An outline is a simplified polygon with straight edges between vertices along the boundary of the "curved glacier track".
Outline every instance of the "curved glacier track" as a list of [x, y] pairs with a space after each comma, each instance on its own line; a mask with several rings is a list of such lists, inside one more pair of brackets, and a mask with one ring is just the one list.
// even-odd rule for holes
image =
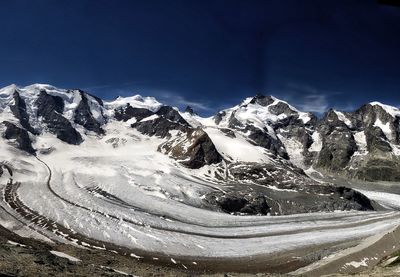
[[[19, 183], [9, 182], [3, 189], [3, 208], [19, 220], [53, 240], [67, 241], [83, 246], [101, 248], [144, 259], [175, 264], [186, 268], [205, 269], [218, 271], [275, 272], [289, 272], [313, 262], [330, 253], [326, 249], [334, 250], [359, 244], [362, 239], [378, 234], [384, 234], [400, 225], [400, 212], [393, 210], [374, 212], [345, 212], [304, 214], [272, 217], [266, 216], [235, 216], [201, 209], [178, 201], [151, 196], [137, 189], [135, 197], [125, 197], [120, 193], [115, 194], [98, 186], [88, 188], [80, 185], [73, 176], [65, 176], [59, 173], [53, 179], [53, 172], [49, 165], [38, 158], [49, 174], [46, 182], [31, 184], [27, 182]], [[213, 189], [221, 189], [219, 186], [199, 180], [199, 186], [207, 186]], [[177, 183], [183, 178], [177, 174], [173, 177]]]

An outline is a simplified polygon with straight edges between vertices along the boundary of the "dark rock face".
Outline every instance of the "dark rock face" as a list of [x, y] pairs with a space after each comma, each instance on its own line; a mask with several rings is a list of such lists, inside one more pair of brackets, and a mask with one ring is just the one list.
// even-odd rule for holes
[[66, 118], [61, 115], [64, 109], [64, 103], [61, 97], [49, 95], [45, 91], [41, 91], [38, 99], [36, 100], [35, 104], [37, 107], [37, 115], [42, 117], [44, 122], [48, 128], [50, 132], [54, 134], [61, 140], [70, 144], [74, 144], [76, 145], [82, 143], [82, 138], [80, 134], [75, 130], [71, 124]]
[[27, 152], [31, 154], [35, 154], [35, 151], [32, 146], [32, 142], [30, 139], [28, 132], [24, 129], [18, 127], [14, 124], [10, 122], [4, 120], [3, 124], [6, 128], [4, 135], [3, 133], [4, 138], [9, 140], [14, 139], [19, 149]]
[[291, 128], [291, 130], [289, 132], [290, 135], [292, 135], [297, 138], [301, 142], [303, 146], [303, 150], [306, 150], [312, 145], [313, 141], [313, 140], [309, 132], [304, 128]]
[[74, 118], [74, 123], [81, 125], [86, 129], [90, 131], [92, 131], [98, 134], [104, 134], [104, 130], [101, 128], [101, 124], [94, 118], [89, 106], [88, 99], [85, 93], [81, 91], [80, 90], [80, 94], [82, 99], [79, 104], [75, 111]]
[[136, 122], [131, 125], [134, 129], [135, 128], [142, 133], [151, 136], [157, 136], [162, 138], [169, 137], [170, 137], [170, 131], [175, 130], [185, 132], [189, 127], [185, 125], [182, 125], [178, 123], [170, 121], [167, 119], [163, 117], [159, 117], [152, 120], [148, 120], [143, 122]]
[[[400, 117], [394, 116], [379, 104], [367, 104], [352, 112], [342, 113], [348, 121], [348, 126], [340, 119], [335, 111], [331, 110], [326, 113], [325, 117], [318, 122], [316, 129], [321, 135], [323, 145], [321, 150], [314, 162], [315, 168], [322, 168], [336, 174], [347, 175], [358, 179], [372, 181], [382, 180], [385, 181], [399, 181], [400, 163], [398, 158], [393, 155], [393, 145], [400, 144], [398, 143], [400, 124]], [[356, 151], [360, 150], [355, 141], [354, 136], [355, 133], [365, 135], [366, 147], [360, 155], [354, 155]], [[387, 132], [392, 133], [388, 138]], [[383, 124], [385, 132], [381, 129]]]
[[[163, 138], [171, 138], [171, 131], [177, 131], [181, 133], [181, 136], [185, 136], [184, 140], [179, 142], [179, 138], [168, 141], [159, 146], [159, 150], [171, 155], [174, 159], [181, 160], [182, 164], [190, 168], [199, 168], [205, 165], [220, 162], [222, 159], [208, 135], [203, 130], [192, 128], [180, 114], [174, 108], [167, 106], [162, 106], [158, 111], [154, 113], [150, 111], [142, 109], [127, 108], [119, 113], [119, 118], [123, 119], [135, 117], [138, 121], [132, 124], [131, 126], [144, 134], [151, 136], [157, 136]], [[157, 116], [153, 119], [140, 121], [148, 116]]]
[[381, 120], [383, 124], [385, 124], [394, 120], [392, 116], [385, 111], [381, 106], [377, 105], [366, 104], [366, 105], [361, 106], [359, 109], [354, 112], [355, 117], [358, 122], [358, 126], [362, 125], [363, 126], [373, 126], [377, 119]]
[[11, 166], [8, 165], [3, 163], [2, 165], [0, 162], [0, 177], [3, 176], [3, 175], [5, 171], [11, 176], [13, 176], [13, 168], [12, 170]]
[[370, 200], [364, 195], [359, 192], [349, 188], [345, 187], [338, 187], [337, 190], [340, 195], [345, 199], [350, 200], [352, 205], [356, 205], [358, 206], [353, 208], [353, 209], [360, 210], [374, 210]]
[[241, 198], [234, 196], [230, 196], [228, 195], [217, 201], [223, 211], [229, 213], [240, 212], [240, 211], [248, 202], [245, 198]]
[[354, 112], [354, 116], [357, 127], [371, 128], [374, 127], [376, 121], [378, 120], [384, 125], [388, 125], [389, 128], [393, 135], [393, 142], [399, 145], [400, 141], [400, 118], [397, 116], [394, 117], [384, 110], [381, 106], [377, 105], [366, 104]]
[[222, 157], [221, 156], [216, 149], [213, 143], [209, 137], [204, 131], [199, 129], [189, 131], [188, 135], [188, 139], [193, 143], [188, 147], [186, 155], [190, 157], [189, 160], [183, 163], [190, 168], [199, 168], [207, 164], [211, 164], [218, 163], [222, 161]]
[[373, 127], [371, 126], [366, 128], [364, 132], [366, 137], [367, 145], [367, 150], [373, 153], [374, 152], [378, 151], [385, 152], [391, 152], [392, 148], [388, 142], [386, 137], [382, 130], [378, 127]]
[[292, 115], [297, 115], [297, 112], [293, 111], [289, 106], [288, 104], [281, 102], [280, 102], [275, 105], [269, 107], [269, 110], [272, 114], [277, 115], [284, 114], [289, 116]]
[[195, 115], [196, 114], [191, 106], [187, 106], [184, 111], [185, 113], [189, 113], [191, 115]]
[[182, 142], [182, 140], [175, 144], [174, 141], [165, 142], [167, 143], [160, 145], [159, 150], [169, 154], [175, 159], [183, 161], [181, 163], [189, 168], [196, 169], [206, 165], [218, 163], [222, 161], [222, 157], [216, 149], [213, 143], [205, 131], [199, 129], [191, 129], [187, 130], [186, 137]]
[[184, 126], [190, 126], [182, 116], [180, 115], [178, 111], [169, 106], [162, 106], [155, 114], [159, 115], [159, 116], [164, 118], [170, 121], [180, 124]]
[[274, 103], [275, 100], [270, 96], [266, 96], [259, 94], [258, 94], [248, 103], [254, 104], [258, 104], [262, 106], [267, 106], [273, 103]]
[[262, 130], [251, 125], [247, 125], [245, 129], [246, 131], [250, 131], [250, 135], [247, 137], [251, 140], [257, 145], [267, 149], [271, 151], [273, 154], [281, 157], [285, 159], [288, 159], [289, 157], [284, 146], [280, 140], [269, 135], [268, 131], [266, 130]]
[[14, 104], [10, 106], [11, 111], [13, 114], [19, 121], [22, 127], [23, 127], [27, 130], [33, 134], [37, 134], [37, 133], [30, 124], [29, 121], [29, 116], [26, 110], [26, 104], [24, 100], [20, 97], [20, 95], [17, 90], [14, 93], [13, 97], [14, 101]]
[[38, 114], [39, 116], [48, 117], [54, 112], [59, 113], [63, 113], [64, 107], [64, 103], [62, 98], [58, 96], [53, 96], [48, 94], [44, 91], [40, 91], [40, 95], [35, 104], [37, 105], [38, 109]]
[[247, 127], [235, 117], [235, 112], [233, 112], [230, 116], [228, 122], [228, 127], [234, 129], [241, 131], [245, 131], [243, 130]]
[[400, 117], [396, 117], [393, 122], [394, 138], [396, 140], [394, 140], [396, 144], [400, 144]]
[[325, 136], [330, 134], [331, 133], [335, 130], [337, 130], [341, 131], [349, 129], [347, 125], [342, 121], [340, 120], [338, 116], [334, 110], [330, 109], [318, 123], [317, 128], [320, 133]]
[[226, 112], [224, 111], [222, 111], [218, 113], [214, 116], [214, 121], [217, 125], [221, 122], [223, 118], [226, 114]]
[[258, 214], [263, 215], [267, 215], [270, 210], [270, 208], [267, 203], [264, 195], [259, 195], [255, 197], [248, 197], [250, 196], [245, 197], [238, 195], [223, 195], [220, 199], [216, 200], [217, 205], [226, 213], [237, 214], [237, 213], [242, 214], [256, 215]]
[[330, 171], [342, 171], [347, 165], [357, 148], [353, 134], [346, 124], [340, 121], [336, 113], [331, 110], [325, 116], [319, 124], [317, 129], [322, 136], [322, 148], [318, 156], [316, 163], [317, 166]]
[[317, 165], [326, 169], [334, 171], [339, 171], [345, 168], [353, 155], [357, 148], [352, 134], [346, 134], [338, 132], [333, 132], [329, 136], [324, 138], [323, 146], [318, 157]]
[[228, 137], [233, 138], [237, 137], [236, 136], [234, 132], [235, 131], [230, 130], [232, 129], [224, 128], [219, 129]]
[[284, 118], [277, 122], [272, 125], [274, 129], [274, 130], [278, 130], [278, 131], [285, 128], [285, 129], [290, 130], [291, 128], [300, 127], [304, 127], [303, 121], [301, 120], [296, 116], [289, 116], [285, 118]]
[[132, 107], [129, 103], [126, 106], [115, 110], [115, 119], [119, 121], [123, 121], [125, 122], [130, 119], [135, 117], [137, 121], [141, 121], [141, 120], [154, 114], [153, 112], [147, 109], [141, 108], [136, 108]]
[[355, 176], [357, 179], [364, 180], [372, 182], [379, 180], [398, 182], [400, 181], [400, 165], [399, 161], [395, 160], [386, 159], [376, 157], [378, 158], [373, 158], [367, 161], [367, 162], [364, 166], [360, 168], [355, 172]]
[[170, 136], [170, 131], [175, 130], [186, 132], [191, 128], [189, 124], [181, 117], [179, 113], [171, 107], [167, 106], [162, 106], [156, 113], [151, 114], [159, 116], [155, 119], [149, 120], [136, 122], [131, 125], [134, 129], [135, 128], [142, 133], [151, 136], [157, 136], [163, 138]]

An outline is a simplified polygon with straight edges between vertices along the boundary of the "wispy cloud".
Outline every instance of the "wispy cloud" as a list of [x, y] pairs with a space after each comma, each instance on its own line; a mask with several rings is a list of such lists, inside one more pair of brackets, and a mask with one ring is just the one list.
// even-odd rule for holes
[[310, 94], [302, 97], [296, 102], [292, 103], [296, 106], [301, 110], [306, 111], [319, 113], [323, 113], [329, 108], [329, 104], [327, 98], [327, 96], [322, 94]]
[[183, 108], [187, 106], [191, 106], [194, 110], [206, 111], [210, 111], [211, 109], [206, 103], [198, 101], [190, 100], [179, 94], [167, 91], [159, 91], [155, 90], [157, 91], [152, 91], [153, 95], [162, 102], [169, 105], [178, 107]]
[[129, 86], [137, 85], [137, 82], [124, 82], [126, 83], [114, 84], [103, 84], [87, 86], [82, 88], [84, 90], [88, 90], [88, 91], [92, 90], [111, 89], [120, 89]]
[[334, 105], [334, 108], [341, 111], [353, 111], [357, 108], [354, 104], [354, 103], [347, 102], [347, 103], [338, 104]]
[[292, 104], [302, 111], [315, 112], [313, 113], [321, 114], [327, 111], [332, 106], [332, 97], [337, 96], [342, 94], [342, 92], [321, 89], [308, 85], [293, 83], [289, 83], [286, 87], [283, 92], [284, 97]]
[[127, 96], [137, 94], [144, 96], [151, 96], [156, 98], [156, 99], [164, 104], [178, 107], [182, 109], [187, 106], [191, 106], [194, 110], [203, 111], [211, 111], [212, 109], [208, 104], [200, 101], [192, 100], [176, 92], [169, 91], [165, 90], [155, 89], [144, 86], [139, 82], [127, 82], [116, 85], [110, 84], [103, 84], [84, 87], [83, 89], [89, 91], [107, 92], [107, 94], [113, 98], [117, 96]]

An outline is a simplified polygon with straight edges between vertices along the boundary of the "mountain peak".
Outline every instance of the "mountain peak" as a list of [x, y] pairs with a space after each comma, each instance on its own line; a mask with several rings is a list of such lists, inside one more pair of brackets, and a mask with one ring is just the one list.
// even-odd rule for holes
[[275, 97], [271, 96], [266, 96], [258, 93], [253, 97], [252, 98], [249, 103], [254, 104], [258, 104], [262, 106], [267, 106], [273, 103], [277, 100]]
[[14, 93], [14, 92], [17, 88], [16, 84], [11, 84], [11, 85], [4, 87], [0, 89], [0, 95], [9, 95], [13, 93]]
[[184, 112], [186, 113], [190, 113], [188, 114], [192, 115], [196, 114], [191, 106], [188, 106], [186, 107]]
[[161, 103], [157, 101], [154, 97], [144, 97], [140, 95], [133, 95], [135, 96], [130, 96], [126, 97], [118, 96], [115, 100], [111, 101], [105, 102], [105, 105], [111, 108], [117, 108], [128, 105], [128, 104], [133, 107], [141, 108], [145, 108], [150, 110], [153, 111], [157, 111], [162, 105]]
[[372, 102], [370, 102], [369, 105], [374, 106], [379, 106], [383, 109], [388, 113], [392, 115], [393, 116], [400, 115], [400, 111], [397, 107], [384, 104], [380, 102], [376, 101]]
[[36, 83], [20, 88], [28, 91], [37, 90], [52, 90], [65, 91], [65, 89], [60, 89], [56, 87], [49, 84], [47, 84]]

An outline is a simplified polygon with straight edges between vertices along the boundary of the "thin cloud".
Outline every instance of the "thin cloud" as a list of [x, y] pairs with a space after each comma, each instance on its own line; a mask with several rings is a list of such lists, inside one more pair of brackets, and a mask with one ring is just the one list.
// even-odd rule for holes
[[[185, 108], [187, 106], [191, 106], [194, 110], [203, 111], [210, 111], [211, 109], [207, 104], [198, 101], [190, 100], [179, 94], [173, 92], [156, 89], [150, 89], [145, 87], [141, 87], [139, 82], [127, 82], [121, 84], [115, 85], [109, 84], [105, 84], [90, 86], [83, 88], [84, 90], [103, 91], [106, 89], [108, 93], [112, 92], [115, 98], [118, 96], [127, 96], [139, 94], [143, 96], [150, 96], [154, 97], [158, 100], [164, 104], [174, 106], [181, 108]], [[131, 87], [133, 86], [136, 85], [136, 88], [131, 90], [124, 87]]]
[[324, 113], [329, 107], [329, 102], [328, 104], [327, 96], [322, 94], [309, 94], [311, 95], [306, 95], [300, 99], [300, 101], [295, 102], [294, 105], [298, 107], [300, 110], [304, 111], [320, 113]]
[[122, 83], [117, 85], [115, 84], [104, 84], [89, 86], [82, 88], [84, 90], [88, 90], [88, 91], [92, 90], [103, 89], [111, 88], [112, 89], [124, 87], [129, 86], [137, 85], [139, 83], [137, 82], [125, 82], [127, 83]]
[[190, 106], [195, 110], [208, 111], [212, 109], [209, 106], [204, 103], [197, 101], [189, 100], [182, 96], [174, 93], [168, 92], [162, 91], [164, 92], [155, 92], [155, 96], [160, 99], [160, 101], [173, 106], [183, 107]]
[[356, 108], [354, 104], [350, 103], [346, 103], [342, 104], [334, 105], [335, 109], [342, 111], [354, 111]]
[[338, 96], [344, 93], [337, 91], [333, 91], [329, 90], [319, 89], [309, 85], [294, 83], [289, 83], [284, 90], [283, 95], [287, 95], [287, 100], [295, 106], [302, 111], [313, 112], [319, 114], [326, 112], [332, 106], [330, 102], [332, 96]]

